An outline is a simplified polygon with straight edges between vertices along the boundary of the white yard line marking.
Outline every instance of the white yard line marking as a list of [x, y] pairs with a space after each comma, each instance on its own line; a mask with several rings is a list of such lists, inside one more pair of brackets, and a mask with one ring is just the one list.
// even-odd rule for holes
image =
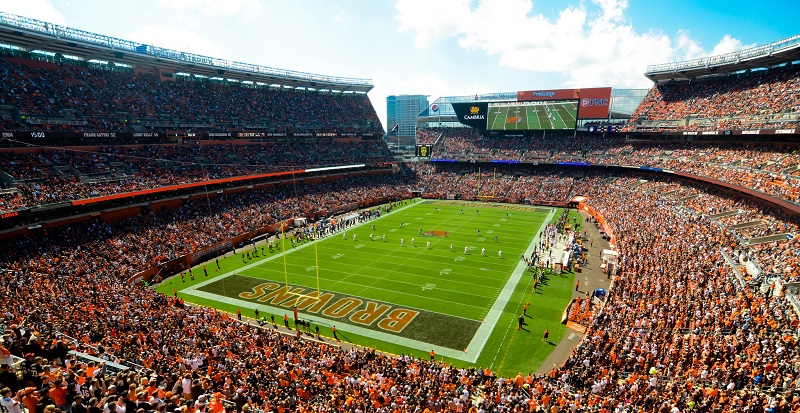
[[[330, 285], [341, 284], [349, 285], [357, 287], [363, 287], [401, 295], [409, 295], [415, 297], [420, 297], [420, 294], [416, 293], [408, 293], [385, 288], [370, 286], [365, 286], [361, 283], [354, 282], [330, 280]], [[478, 306], [465, 303], [461, 303], [434, 297], [425, 297], [429, 300], [444, 302], [453, 305], [464, 306], [478, 309], [485, 310], [487, 306]], [[275, 282], [283, 283], [283, 281], [272, 280], [259, 277], [250, 276], [243, 274], [238, 274], [239, 276], [261, 280]], [[348, 296], [353, 295], [357, 295], [350, 292], [346, 293], [327, 288], [323, 291], [332, 292]], [[477, 295], [460, 292], [457, 293], [472, 295], [478, 297]], [[455, 293], [455, 291], [440, 289], [441, 290]], [[311, 276], [301, 275], [298, 274], [299, 277], [309, 277]], [[305, 287], [310, 288], [316, 289], [313, 287]], [[313, 278], [316, 279], [315, 275]]]
[[[309, 242], [292, 249], [284, 250], [267, 258], [259, 260], [247, 265], [240, 267], [235, 270], [215, 277], [192, 286], [196, 288], [217, 281], [222, 278], [228, 277], [238, 271], [239, 272], [256, 267], [263, 263], [279, 258], [290, 252], [313, 246], [314, 242]], [[389, 214], [382, 214], [382, 216], [378, 218], [360, 223], [347, 228], [346, 230], [355, 229], [367, 224], [371, 224], [382, 219], [387, 216], [392, 215], [393, 213], [413, 207], [422, 203], [423, 202], [415, 202], [415, 203], [397, 208]], [[325, 237], [328, 238], [341, 235], [341, 231]], [[203, 264], [193, 267], [198, 268]], [[178, 290], [181, 291], [185, 291], [188, 289]]]

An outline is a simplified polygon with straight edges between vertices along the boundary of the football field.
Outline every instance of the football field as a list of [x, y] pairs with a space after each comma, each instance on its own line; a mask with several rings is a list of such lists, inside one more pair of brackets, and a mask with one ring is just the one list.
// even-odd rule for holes
[[[437, 358], [462, 366], [477, 365], [507, 374], [536, 371], [565, 332], [559, 316], [571, 297], [572, 274], [550, 275], [537, 291], [533, 291], [533, 275], [520, 258], [521, 253], [530, 256], [541, 229], [556, 216], [556, 210], [544, 207], [450, 201], [416, 200], [399, 206], [389, 213], [314, 242], [301, 243], [295, 248], [286, 240], [286, 252], [278, 251], [248, 260], [241, 257], [251, 246], [220, 260], [220, 270], [213, 261], [205, 265], [211, 270], [208, 277], [203, 276], [202, 266], [194, 270], [195, 281], [174, 277], [161, 283], [159, 291], [172, 296], [173, 288], [187, 301], [254, 318], [256, 309], [269, 320], [273, 314], [277, 323], [284, 332], [283, 319], [287, 314], [291, 327], [295, 306], [300, 319], [307, 320], [325, 336], [331, 337], [334, 324], [340, 340], [396, 354], [410, 354], [426, 358], [433, 349]], [[530, 303], [522, 330], [515, 329], [524, 303]], [[544, 329], [550, 330], [550, 343], [540, 341]]]
[[523, 105], [489, 106], [487, 130], [553, 130], [576, 129], [577, 102], [549, 102], [541, 105]]

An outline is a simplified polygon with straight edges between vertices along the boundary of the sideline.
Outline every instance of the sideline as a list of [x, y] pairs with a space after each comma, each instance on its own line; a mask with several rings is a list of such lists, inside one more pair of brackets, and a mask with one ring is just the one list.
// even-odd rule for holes
[[[467, 348], [466, 352], [470, 355], [472, 363], [476, 362], [491, 334], [516, 288], [522, 276], [527, 270], [527, 264], [520, 260], [492, 307]], [[555, 214], [556, 208], [552, 208], [538, 230], [536, 235], [531, 242], [525, 252], [525, 256], [530, 256], [537, 245], [540, 241], [541, 234], [552, 219]], [[515, 259], [520, 259], [515, 255], [510, 255]]]

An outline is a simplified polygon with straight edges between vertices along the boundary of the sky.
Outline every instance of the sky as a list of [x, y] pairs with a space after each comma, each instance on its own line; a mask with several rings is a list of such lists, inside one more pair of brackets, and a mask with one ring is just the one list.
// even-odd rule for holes
[[385, 128], [387, 95], [416, 94], [429, 95], [431, 102], [438, 97], [538, 89], [585, 87], [649, 88], [652, 84], [643, 76], [646, 66], [724, 53], [776, 41], [800, 33], [796, 18], [796, 0], [758, 2], [695, 0], [592, 0], [572, 1], [550, 0], [224, 0], [0, 0], [0, 10], [83, 30], [172, 49], [278, 68], [335, 76], [369, 78], [376, 85], [369, 95]]

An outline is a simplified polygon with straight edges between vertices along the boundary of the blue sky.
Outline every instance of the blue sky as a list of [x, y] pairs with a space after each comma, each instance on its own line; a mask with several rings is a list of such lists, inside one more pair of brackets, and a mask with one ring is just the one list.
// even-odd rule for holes
[[647, 65], [723, 53], [778, 40], [798, 33], [794, 1], [699, 1], [585, 0], [581, 1], [529, 0], [341, 0], [313, 1], [233, 0], [137, 0], [133, 1], [87, 0], [0, 0], [0, 10], [134, 41], [262, 65], [328, 75], [372, 78], [375, 85], [370, 97], [385, 125], [385, 96], [392, 94], [426, 94], [433, 100], [440, 96], [565, 87], [650, 87], [642, 73]]

